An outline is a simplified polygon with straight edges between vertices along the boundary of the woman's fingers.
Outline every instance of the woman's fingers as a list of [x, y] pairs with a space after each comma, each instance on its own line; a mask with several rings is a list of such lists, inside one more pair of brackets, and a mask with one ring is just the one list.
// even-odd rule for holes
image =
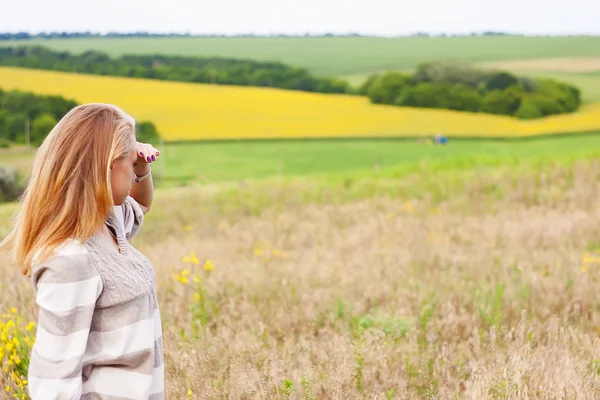
[[142, 143], [137, 142], [137, 152], [139, 157], [143, 158], [146, 162], [150, 163], [156, 160], [156, 159], [160, 154], [160, 152], [150, 144]]

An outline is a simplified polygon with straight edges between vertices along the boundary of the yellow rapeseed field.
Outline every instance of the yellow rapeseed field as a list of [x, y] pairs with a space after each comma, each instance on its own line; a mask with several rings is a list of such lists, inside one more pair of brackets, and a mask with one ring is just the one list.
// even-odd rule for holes
[[0, 67], [0, 88], [5, 90], [16, 89], [43, 94], [58, 94], [82, 102], [111, 102], [122, 107], [139, 119], [153, 121], [166, 140], [246, 139], [277, 138], [354, 137], [408, 136], [429, 135], [437, 133], [456, 136], [508, 137], [595, 130], [600, 128], [600, 104], [586, 105], [576, 114], [558, 116], [532, 121], [522, 121], [507, 117], [440, 110], [405, 108], [373, 105], [364, 97], [341, 95], [328, 95], [271, 89], [208, 85], [100, 76]]

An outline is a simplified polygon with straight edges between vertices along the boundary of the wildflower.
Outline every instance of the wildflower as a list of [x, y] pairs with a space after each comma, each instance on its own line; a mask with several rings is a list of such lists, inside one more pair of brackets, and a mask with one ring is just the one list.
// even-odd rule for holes
[[10, 392], [11, 388], [10, 386], [6, 386], [5, 390], [6, 392]]
[[181, 276], [187, 277], [186, 276], [190, 275], [191, 272], [188, 270], [186, 269], [181, 272]]
[[30, 321], [28, 325], [24, 328], [28, 331], [30, 331], [35, 327], [36, 323], [34, 321]]
[[264, 252], [260, 249], [258, 248], [254, 250], [254, 255], [257, 256], [261, 256], [263, 253]]
[[186, 284], [188, 283], [188, 279], [184, 276], [177, 276], [176, 279], [181, 282], [181, 283]]
[[214, 268], [214, 266], [212, 262], [208, 259], [203, 266], [203, 269], [207, 271], [212, 271]]
[[5, 345], [7, 346], [5, 346], [7, 351], [12, 351], [13, 347], [13, 343], [10, 342]]
[[186, 224], [187, 225], [184, 225], [183, 229], [186, 231], [191, 231], [192, 229], [192, 227], [191, 226]]
[[199, 264], [199, 260], [196, 255], [195, 251], [192, 251], [189, 256], [184, 257], [183, 260], [184, 263]]
[[189, 389], [188, 392], [188, 396], [191, 397], [193, 393], [191, 389]]
[[199, 302], [200, 301], [200, 297], [199, 293], [195, 292], [197, 293], [194, 293], [194, 300], [195, 302]]
[[18, 313], [17, 312], [17, 309], [13, 307], [10, 311], [14, 314]]
[[588, 267], [585, 263], [581, 268], [581, 272], [585, 273], [586, 271], [587, 273]]
[[197, 284], [198, 282], [199, 284], [200, 280], [198, 277], [194, 276], [193, 278], [193, 282]]

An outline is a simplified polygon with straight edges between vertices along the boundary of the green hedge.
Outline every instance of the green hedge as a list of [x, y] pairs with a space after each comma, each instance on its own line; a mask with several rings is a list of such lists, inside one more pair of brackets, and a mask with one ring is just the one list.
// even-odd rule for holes
[[305, 70], [276, 62], [260, 62], [249, 60], [222, 58], [206, 58], [154, 55], [127, 55], [113, 59], [103, 52], [91, 51], [76, 55], [65, 52], [56, 52], [40, 46], [0, 47], [0, 65], [60, 71], [104, 75], [144, 78], [175, 81], [222, 84], [245, 86], [258, 86], [326, 93], [351, 93], [352, 89], [347, 82], [332, 78], [314, 77]]

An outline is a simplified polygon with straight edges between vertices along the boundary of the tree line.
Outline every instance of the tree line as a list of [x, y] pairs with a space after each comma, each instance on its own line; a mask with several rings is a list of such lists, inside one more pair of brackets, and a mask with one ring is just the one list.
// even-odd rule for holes
[[[142, 38], [151, 37], [209, 37], [213, 38], [220, 37], [242, 37], [246, 38], [253, 37], [278, 37], [283, 38], [288, 37], [292, 38], [307, 37], [319, 38], [320, 37], [339, 37], [343, 38], [352, 37], [382, 37], [376, 35], [362, 34], [357, 32], [339, 33], [317, 33], [291, 34], [282, 33], [264, 34], [249, 33], [230, 35], [219, 33], [200, 33], [194, 34], [187, 32], [176, 32], [164, 33], [143, 31], [131, 32], [116, 32], [116, 31], [104, 33], [87, 31], [76, 32], [58, 31], [33, 33], [22, 31], [20, 32], [0, 32], [0, 40], [20, 40], [43, 39], [61, 39], [84, 38], [99, 38], [106, 37], [113, 38], [120, 37], [125, 38], [138, 37]], [[455, 37], [478, 36], [523, 36], [523, 34], [509, 32], [495, 31], [486, 31], [457, 34], [455, 33], [442, 33], [416, 32], [409, 34], [392, 36], [396, 38], [409, 37]]]
[[406, 74], [393, 72], [371, 76], [359, 89], [359, 93], [369, 97], [372, 103], [414, 107], [437, 108], [474, 112], [480, 112], [512, 116], [522, 119], [533, 119], [555, 114], [575, 112], [581, 104], [581, 92], [576, 86], [548, 79], [535, 79], [527, 77], [520, 77], [504, 71], [493, 71], [478, 69], [468, 65], [455, 63], [434, 62], [420, 65], [414, 74]]
[[347, 82], [337, 79], [312, 76], [307, 70], [290, 66], [277, 62], [263, 62], [248, 60], [213, 57], [206, 58], [158, 55], [124, 55], [118, 58], [111, 58], [108, 54], [97, 51], [87, 51], [81, 54], [73, 54], [66, 52], [56, 52], [40, 46], [0, 47], [0, 65], [80, 73], [153, 79], [174, 81], [267, 87], [323, 93], [351, 93], [352, 89]]
[[[0, 147], [8, 147], [12, 144], [25, 144], [28, 136], [30, 144], [35, 146], [40, 145], [58, 121], [74, 107], [78, 105], [75, 101], [59, 96], [41, 96], [30, 92], [12, 91], [4, 91], [0, 90]], [[141, 121], [136, 124], [136, 135], [139, 142], [156, 142], [160, 138], [154, 123], [147, 121]]]

